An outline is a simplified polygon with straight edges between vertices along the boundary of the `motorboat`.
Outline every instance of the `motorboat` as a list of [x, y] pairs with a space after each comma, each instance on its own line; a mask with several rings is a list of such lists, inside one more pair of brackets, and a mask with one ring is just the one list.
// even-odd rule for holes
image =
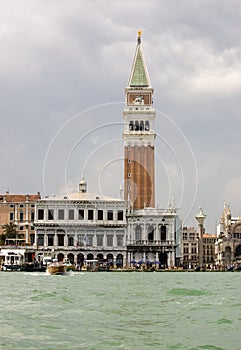
[[63, 264], [67, 267], [66, 268], [67, 273], [69, 271], [75, 271], [75, 265], [72, 263], [71, 262], [69, 259], [70, 258], [66, 258], [63, 260]]
[[53, 261], [48, 264], [46, 270], [47, 274], [54, 275], [62, 275], [66, 273], [66, 265], [62, 262], [58, 262], [57, 259], [54, 259]]

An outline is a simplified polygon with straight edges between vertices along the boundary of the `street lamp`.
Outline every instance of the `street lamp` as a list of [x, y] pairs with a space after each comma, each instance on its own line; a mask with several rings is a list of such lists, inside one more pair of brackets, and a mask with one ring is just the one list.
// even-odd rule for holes
[[199, 208], [199, 212], [195, 217], [198, 223], [198, 231], [199, 235], [198, 239], [199, 247], [199, 261], [200, 269], [203, 263], [203, 230], [204, 220], [206, 219], [206, 215], [203, 212], [203, 210], [201, 206]]

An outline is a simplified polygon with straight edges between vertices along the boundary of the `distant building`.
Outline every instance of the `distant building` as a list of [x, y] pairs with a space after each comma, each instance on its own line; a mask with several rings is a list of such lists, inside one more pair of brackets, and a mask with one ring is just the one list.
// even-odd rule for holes
[[[215, 263], [215, 249], [216, 235], [212, 235], [205, 233], [205, 228], [200, 242], [199, 233], [194, 227], [183, 227], [181, 236], [182, 238], [181, 243], [182, 259], [181, 259], [183, 267], [186, 269], [190, 268], [190, 269], [200, 265], [200, 263], [205, 266], [210, 265]], [[200, 261], [200, 250], [202, 254], [202, 261]]]
[[127, 214], [128, 227], [127, 238], [127, 247], [128, 261], [135, 263], [147, 263], [154, 264], [164, 268], [178, 266], [180, 265], [180, 253], [178, 249], [180, 241], [180, 230], [181, 224], [175, 208], [171, 207], [167, 209], [145, 208], [141, 210], [137, 210]]
[[220, 222], [217, 228], [217, 239], [215, 249], [216, 261], [218, 265], [224, 267], [238, 263], [241, 263], [241, 217], [232, 217], [231, 212], [230, 206], [224, 203], [224, 209], [220, 219]]
[[53, 255], [60, 260], [67, 258], [74, 263], [82, 265], [85, 260], [92, 260], [97, 259], [101, 261], [105, 261], [113, 265], [123, 267], [126, 263], [126, 204], [124, 200], [111, 198], [98, 194], [87, 192], [87, 186], [85, 181], [80, 181], [79, 190], [80, 191], [62, 196], [50, 197], [37, 201], [36, 206], [35, 237], [31, 244], [35, 245], [40, 259], [44, 256], [49, 255]]
[[203, 263], [207, 265], [214, 264], [215, 262], [215, 245], [217, 237], [216, 235], [212, 235], [205, 233], [203, 235], [202, 241], [203, 239]]
[[[35, 208], [35, 202], [41, 198], [40, 193], [34, 194], [10, 194], [8, 192], [4, 194], [0, 194], [0, 234], [4, 233], [3, 225], [11, 223], [15, 225], [17, 231], [17, 235], [16, 239], [19, 240], [21, 237], [22, 243], [31, 244], [31, 236], [34, 236], [34, 230]], [[14, 240], [11, 241], [14, 243]]]
[[185, 269], [192, 268], [196, 267], [199, 263], [198, 252], [198, 244], [199, 234], [195, 228], [193, 227], [183, 227], [182, 229], [181, 238], [182, 236], [181, 243], [181, 247], [182, 265]]

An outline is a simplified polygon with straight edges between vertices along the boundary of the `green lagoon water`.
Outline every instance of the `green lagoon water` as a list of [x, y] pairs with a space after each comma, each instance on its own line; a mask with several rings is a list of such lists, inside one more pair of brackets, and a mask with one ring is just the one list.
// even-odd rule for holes
[[59, 349], [83, 349], [88, 350], [129, 349], [133, 350], [158, 349], [184, 349], [193, 350], [210, 349], [241, 350], [241, 273], [198, 273], [184, 272], [142, 273], [138, 272], [126, 273], [110, 273], [106, 272], [92, 273], [74, 273], [64, 276], [50, 276], [44, 273], [0, 272], [0, 294], [1, 304], [0, 349]]

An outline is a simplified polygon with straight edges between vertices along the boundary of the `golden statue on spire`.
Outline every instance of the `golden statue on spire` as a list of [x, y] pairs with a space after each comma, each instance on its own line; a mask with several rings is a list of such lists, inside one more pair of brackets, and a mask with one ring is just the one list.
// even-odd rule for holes
[[141, 38], [142, 30], [140, 29], [138, 30], [138, 34], [137, 43], [140, 44], [141, 44]]

